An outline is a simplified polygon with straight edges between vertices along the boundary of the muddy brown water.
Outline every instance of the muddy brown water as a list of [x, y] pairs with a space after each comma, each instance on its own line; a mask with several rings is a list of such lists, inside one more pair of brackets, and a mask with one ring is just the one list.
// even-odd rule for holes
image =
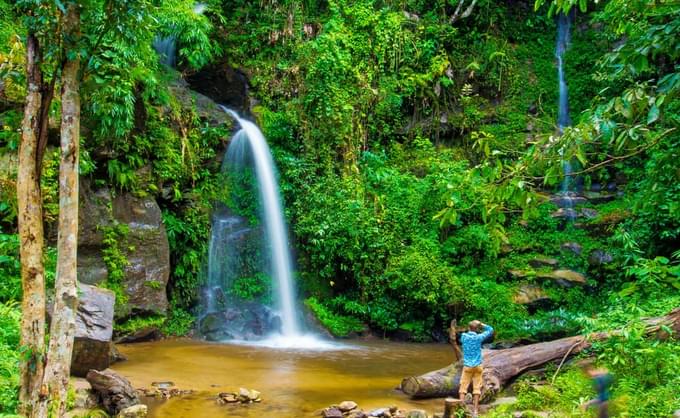
[[[319, 416], [320, 409], [345, 400], [354, 400], [365, 410], [394, 405], [406, 409], [426, 409], [430, 414], [443, 408], [443, 400], [411, 400], [395, 389], [403, 377], [419, 374], [446, 366], [452, 359], [452, 352], [449, 346], [442, 344], [416, 344], [384, 342], [347, 342], [344, 348], [327, 351], [307, 351], [276, 349], [241, 345], [210, 343], [185, 339], [119, 346], [120, 350], [129, 360], [111, 367], [129, 379], [136, 388], [149, 388], [154, 381], [172, 381], [177, 388], [195, 390], [194, 394], [161, 402], [145, 399], [150, 408], [150, 417], [237, 417], [241, 418], [272, 417], [290, 418]], [[219, 392], [236, 391], [241, 387], [261, 391], [262, 403], [245, 405], [219, 405], [214, 401]]]

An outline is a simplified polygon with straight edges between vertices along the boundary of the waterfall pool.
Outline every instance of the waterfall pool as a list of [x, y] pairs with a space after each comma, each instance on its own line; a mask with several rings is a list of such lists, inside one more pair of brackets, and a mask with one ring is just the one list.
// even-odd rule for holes
[[[150, 406], [150, 417], [178, 418], [183, 417], [276, 417], [287, 418], [320, 416], [319, 409], [351, 399], [365, 410], [394, 405], [406, 409], [424, 408], [430, 414], [443, 408], [443, 400], [411, 400], [395, 389], [404, 377], [423, 373], [444, 367], [452, 361], [452, 349], [446, 344], [421, 344], [378, 341], [362, 342], [329, 342], [334, 346], [327, 350], [280, 349], [241, 344], [211, 343], [187, 339], [120, 345], [119, 350], [128, 357], [127, 361], [115, 364], [112, 368], [129, 379], [135, 388], [150, 388], [155, 381], [172, 381], [177, 388], [195, 390], [194, 394], [162, 401], [146, 398], [142, 401]], [[243, 405], [232, 404], [218, 405], [215, 400], [219, 392], [239, 391], [240, 386], [262, 392], [262, 403]]]

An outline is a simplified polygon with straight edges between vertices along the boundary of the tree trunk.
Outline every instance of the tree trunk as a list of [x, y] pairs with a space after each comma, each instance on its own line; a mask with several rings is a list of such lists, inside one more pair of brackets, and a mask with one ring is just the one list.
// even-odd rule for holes
[[[585, 336], [574, 336], [561, 339], [502, 350], [484, 350], [484, 367], [482, 397], [488, 399], [497, 393], [515, 377], [528, 370], [552, 361], [559, 361], [577, 353], [591, 346], [592, 342], [604, 340], [615, 335], [619, 335], [620, 331], [605, 333], [596, 333]], [[402, 391], [413, 398], [445, 397], [458, 394], [459, 388], [461, 365], [459, 363], [419, 376], [405, 378], [401, 384]], [[680, 308], [676, 308], [669, 314], [663, 317], [651, 318], [644, 321], [647, 325], [646, 334], [655, 334], [662, 339], [668, 337], [663, 327], [668, 327], [675, 335], [680, 334]]]
[[29, 32], [27, 36], [26, 54], [27, 76], [27, 94], [22, 129], [17, 179], [18, 225], [20, 244], [21, 274], [23, 291], [22, 304], [21, 337], [20, 344], [25, 353], [21, 358], [21, 386], [19, 396], [19, 412], [26, 416], [32, 416], [35, 404], [41, 395], [41, 386], [43, 375], [43, 360], [45, 337], [45, 294], [43, 253], [44, 237], [38, 156], [39, 152], [39, 140], [46, 125], [41, 119], [42, 90], [43, 84], [40, 66], [40, 49], [38, 41], [34, 33]]
[[66, 401], [75, 331], [78, 298], [77, 291], [78, 196], [78, 177], [80, 116], [79, 75], [80, 61], [76, 52], [70, 59], [68, 52], [74, 52], [79, 34], [79, 3], [69, 3], [63, 21], [64, 41], [67, 57], [62, 70], [61, 110], [61, 155], [59, 184], [60, 190], [57, 273], [55, 287], [55, 301], [50, 330], [50, 337], [44, 379], [44, 383], [49, 393], [49, 399], [41, 399], [38, 417], [47, 416], [48, 408], [50, 415], [63, 416], [66, 411]]

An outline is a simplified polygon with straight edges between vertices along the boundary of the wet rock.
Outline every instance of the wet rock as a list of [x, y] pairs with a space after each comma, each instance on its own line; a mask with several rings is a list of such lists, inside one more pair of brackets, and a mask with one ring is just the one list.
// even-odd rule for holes
[[157, 382], [152, 382], [152, 386], [153, 386], [159, 389], [169, 389], [175, 386], [174, 382], [170, 381], [159, 381]]
[[322, 415], [323, 418], [343, 418], [343, 414], [338, 408], [334, 407], [330, 407], [323, 410]]
[[116, 342], [121, 344], [132, 343], [155, 341], [162, 339], [162, 333], [158, 327], [154, 326], [148, 326], [134, 332], [130, 334], [117, 339]]
[[579, 205], [587, 202], [587, 199], [585, 197], [574, 194], [564, 195], [566, 194], [559, 194], [555, 195], [551, 195], [549, 200], [559, 208], [571, 208], [577, 205]]
[[525, 305], [532, 308], [544, 307], [550, 304], [552, 300], [542, 288], [536, 285], [528, 284], [523, 284], [518, 288], [513, 296], [513, 301], [518, 304]]
[[427, 415], [426, 411], [418, 409], [418, 410], [410, 410], [406, 416], [408, 418], [428, 418], [428, 413]]
[[87, 380], [98, 397], [100, 403], [109, 414], [114, 415], [131, 406], [139, 404], [139, 398], [135, 390], [127, 379], [112, 370], [108, 369], [100, 372], [95, 370], [88, 371]]
[[120, 411], [116, 418], [145, 418], [148, 413], [148, 409], [146, 405], [140, 404], [139, 405], [135, 405], [124, 409]]
[[586, 277], [582, 274], [572, 270], [562, 269], [546, 273], [537, 273], [535, 277], [555, 280], [559, 284], [568, 287], [576, 285], [586, 285]]
[[247, 404], [254, 403], [258, 403], [262, 401], [260, 392], [252, 389], [243, 388], [239, 388], [239, 392], [223, 392], [218, 394], [217, 401], [220, 404], [236, 403]]
[[576, 255], [580, 255], [582, 251], [582, 247], [579, 243], [575, 242], [566, 242], [561, 245], [561, 249], [564, 251], [571, 251], [572, 253]]
[[529, 261], [529, 265], [530, 265], [535, 268], [550, 267], [556, 267], [558, 264], [558, 259], [542, 256], [533, 259]]
[[339, 404], [338, 408], [343, 412], [348, 412], [357, 408], [357, 403], [352, 401], [344, 401]]
[[119, 362], [127, 361], [127, 357], [119, 351], [115, 344], [112, 343], [110, 346], [109, 359], [110, 357], [110, 364], [113, 364]]
[[386, 412], [390, 412], [388, 408], [377, 408], [379, 409], [372, 410], [369, 414], [370, 417], [383, 417]]
[[590, 253], [588, 260], [590, 266], [594, 267], [598, 267], [613, 262], [613, 256], [609, 253], [605, 251], [600, 249], [596, 249]]
[[271, 333], [278, 332], [281, 330], [281, 322], [279, 316], [267, 306], [252, 302], [251, 303], [235, 304], [223, 311], [215, 312], [207, 314], [199, 320], [199, 332], [208, 340], [213, 341], [217, 341], [229, 339], [240, 339], [249, 340], [261, 338]]
[[367, 418], [370, 416], [361, 410], [353, 410], [347, 414], [346, 418]]
[[71, 375], [85, 377], [90, 369], [103, 370], [110, 366], [111, 360], [110, 353], [112, 341], [115, 296], [112, 291], [83, 284], [79, 284], [79, 302], [76, 317], [76, 326], [71, 367]]

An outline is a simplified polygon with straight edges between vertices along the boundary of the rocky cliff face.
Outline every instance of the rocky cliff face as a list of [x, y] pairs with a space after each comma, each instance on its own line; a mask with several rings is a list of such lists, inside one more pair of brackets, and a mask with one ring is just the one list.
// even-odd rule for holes
[[81, 185], [80, 220], [78, 269], [79, 281], [88, 284], [97, 285], [107, 280], [109, 272], [104, 257], [104, 251], [112, 243], [105, 243], [106, 229], [119, 225], [124, 225], [127, 232], [113, 245], [117, 245], [127, 260], [127, 265], [123, 268], [124, 276], [121, 283], [128, 300], [117, 307], [116, 317], [124, 317], [132, 314], [165, 313], [168, 306], [166, 290], [170, 272], [169, 247], [166, 231], [162, 221], [160, 208], [153, 197], [136, 197], [129, 193], [124, 193], [114, 197], [109, 188], [93, 189], [87, 180], [82, 180]]

